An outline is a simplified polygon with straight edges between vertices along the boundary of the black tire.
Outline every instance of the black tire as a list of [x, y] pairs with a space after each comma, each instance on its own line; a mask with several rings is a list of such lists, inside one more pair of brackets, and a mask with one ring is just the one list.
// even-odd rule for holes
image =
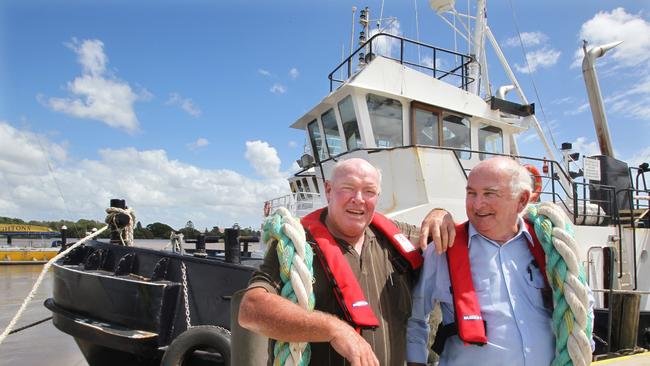
[[198, 326], [192, 327], [187, 330], [174, 339], [164, 354], [161, 362], [161, 366], [178, 366], [183, 365], [184, 360], [196, 350], [213, 350], [220, 354], [225, 366], [230, 365], [230, 332], [221, 327], [215, 326], [209, 326]]

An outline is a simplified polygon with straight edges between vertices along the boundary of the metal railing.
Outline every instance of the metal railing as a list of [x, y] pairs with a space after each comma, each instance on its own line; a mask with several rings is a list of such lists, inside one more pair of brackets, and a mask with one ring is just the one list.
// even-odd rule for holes
[[269, 200], [271, 214], [279, 207], [284, 207], [295, 216], [302, 217], [311, 212], [326, 205], [320, 194], [316, 192], [297, 192]]
[[[363, 63], [369, 63], [378, 55], [399, 62], [400, 64], [410, 66], [416, 69], [425, 70], [431, 73], [433, 77], [441, 80], [447, 77], [456, 77], [459, 82], [457, 86], [464, 90], [468, 90], [468, 86], [476, 80], [468, 76], [468, 66], [474, 59], [470, 56], [453, 51], [437, 47], [399, 36], [387, 33], [377, 33], [362, 45], [357, 48], [353, 53], [340, 63], [328, 74], [328, 78], [330, 85], [330, 92], [334, 90], [335, 82], [337, 86], [344, 83], [353, 75], [353, 66], [360, 66], [358, 59]], [[420, 61], [419, 56], [417, 61], [410, 61], [406, 56], [405, 47], [410, 46], [417, 47], [426, 51], [431, 51], [432, 56], [429, 63]], [[382, 51], [380, 47], [376, 45], [379, 40], [383, 41], [390, 45], [394, 42], [399, 42], [399, 57], [392, 57], [389, 45], [389, 53], [375, 54]], [[345, 69], [347, 77], [339, 79], [335, 77], [335, 73], [341, 73]], [[453, 61], [448, 61], [448, 58], [453, 59]], [[425, 60], [430, 60], [426, 56]], [[449, 62], [451, 66], [447, 66]]]

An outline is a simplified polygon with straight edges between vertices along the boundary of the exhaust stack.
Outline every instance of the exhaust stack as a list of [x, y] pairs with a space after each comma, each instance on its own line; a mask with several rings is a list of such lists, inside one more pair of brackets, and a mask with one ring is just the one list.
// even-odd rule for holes
[[587, 43], [585, 40], [583, 47], [584, 56], [582, 66], [583, 75], [585, 82], [592, 114], [595, 128], [600, 148], [602, 154], [614, 158], [614, 153], [613, 149], [603, 102], [599, 84], [596, 73], [595, 66], [595, 60], [603, 55], [608, 51], [621, 44], [623, 41], [615, 42], [592, 48], [587, 52]]

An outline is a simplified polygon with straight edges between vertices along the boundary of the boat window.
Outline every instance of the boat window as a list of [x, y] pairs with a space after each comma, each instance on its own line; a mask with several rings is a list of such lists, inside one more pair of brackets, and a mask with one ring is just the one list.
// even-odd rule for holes
[[318, 124], [317, 125], [317, 120], [314, 120], [308, 124], [308, 128], [311, 145], [315, 157], [320, 161], [325, 160], [325, 154], [322, 142], [321, 135]]
[[[443, 120], [443, 127], [442, 131], [443, 139], [443, 146], [456, 148], [467, 149], [471, 149], [470, 136], [470, 123], [468, 119], [453, 115], [446, 115]], [[460, 159], [471, 159], [471, 153], [464, 151], [457, 151], [456, 154]]]
[[330, 109], [321, 115], [321, 119], [325, 136], [325, 140], [328, 151], [330, 156], [334, 156], [340, 154], [343, 150], [341, 138], [340, 136], [336, 118], [335, 113], [333, 109]]
[[348, 96], [338, 103], [339, 112], [341, 119], [348, 151], [356, 149], [362, 148], [361, 138], [360, 136], [358, 124], [354, 110], [351, 96]]
[[300, 180], [296, 180], [295, 182], [297, 187], [297, 193], [299, 193], [298, 196], [300, 199], [304, 199], [304, 195], [301, 193], [305, 191], [304, 190]]
[[[503, 134], [501, 129], [497, 127], [487, 124], [481, 123], [479, 127], [479, 150], [491, 153], [496, 153], [503, 154]], [[488, 154], [480, 154], [480, 160], [484, 160], [492, 156]]]
[[316, 193], [319, 193], [318, 183], [316, 179], [316, 177], [312, 177], [313, 186], [315, 189]]
[[367, 94], [367, 104], [376, 145], [378, 147], [388, 147], [403, 146], [403, 130], [402, 107], [400, 101], [371, 94]]
[[417, 144], [424, 145], [439, 146], [439, 129], [438, 114], [434, 112], [417, 108], [415, 108], [415, 139], [414, 143]]

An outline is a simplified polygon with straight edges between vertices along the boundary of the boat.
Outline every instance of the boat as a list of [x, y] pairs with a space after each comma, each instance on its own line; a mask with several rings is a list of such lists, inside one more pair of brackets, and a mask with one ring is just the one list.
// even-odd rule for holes
[[[529, 103], [486, 24], [485, 0], [479, 0], [475, 16], [456, 12], [453, 1], [430, 1], [432, 8], [443, 16], [450, 13], [461, 19], [474, 19], [474, 29], [466, 29], [475, 46], [467, 53], [437, 47], [413, 39], [380, 31], [371, 34], [369, 8], [360, 10], [360, 45], [328, 74], [329, 89], [325, 97], [290, 126], [305, 131], [310, 149], [297, 161], [301, 169], [288, 179], [292, 194], [263, 203], [265, 215], [282, 206], [299, 216], [325, 205], [324, 182], [338, 160], [354, 157], [366, 159], [382, 171], [382, 192], [376, 209], [394, 219], [418, 225], [425, 214], [435, 207], [445, 207], [459, 220], [465, 219], [464, 202], [467, 172], [481, 161], [492, 156], [509, 156], [530, 165], [538, 196], [563, 208], [574, 223], [580, 258], [586, 268], [589, 284], [596, 295], [596, 354], [603, 358], [620, 355], [620, 349], [650, 348], [650, 281], [647, 251], [650, 240], [649, 190], [644, 181], [649, 166], [630, 167], [607, 150], [606, 123], [601, 116], [595, 120], [603, 141], [603, 154], [587, 158], [593, 168], [578, 175], [567, 168], [574, 156], [569, 145], [563, 145], [562, 158], [557, 160], [537, 121], [534, 104]], [[53, 312], [53, 325], [74, 338], [90, 365], [171, 364], [187, 363], [240, 364], [267, 352], [263, 340], [257, 339], [254, 347], [230, 342], [230, 331], [240, 332], [230, 310], [236, 312], [237, 291], [244, 288], [252, 272], [261, 265], [261, 257], [247, 250], [235, 229], [227, 229], [224, 251], [205, 251], [205, 243], [215, 239], [200, 236], [193, 251], [184, 252], [181, 244], [172, 252], [128, 246], [121, 234], [129, 224], [128, 214], [122, 213], [111, 223], [111, 242], [89, 241], [54, 264], [53, 295], [44, 305]], [[491, 93], [484, 64], [486, 39], [493, 46], [511, 83]], [[546, 150], [545, 157], [520, 156], [516, 136], [535, 127]], [[113, 199], [110, 205], [126, 211], [126, 202]], [[509, 90], [516, 90], [520, 99], [514, 102], [506, 97]], [[418, 51], [432, 56], [426, 63], [418, 56]], [[584, 53], [593, 60], [598, 47]], [[595, 98], [592, 109], [602, 108], [602, 102]], [[593, 82], [587, 87], [590, 93], [597, 91]], [[585, 76], [595, 80], [594, 70]], [[393, 43], [393, 49], [380, 46]]]
[[[44, 238], [60, 235], [60, 233], [47, 227], [41, 226], [22, 224], [0, 224], [0, 236], [5, 236], [6, 240], [5, 244], [0, 245], [0, 264], [41, 264], [46, 263], [58, 253], [60, 249], [55, 243], [49, 244], [44, 241]], [[14, 245], [12, 240], [16, 237], [31, 239], [27, 244]], [[41, 240], [34, 240], [37, 238]]]

